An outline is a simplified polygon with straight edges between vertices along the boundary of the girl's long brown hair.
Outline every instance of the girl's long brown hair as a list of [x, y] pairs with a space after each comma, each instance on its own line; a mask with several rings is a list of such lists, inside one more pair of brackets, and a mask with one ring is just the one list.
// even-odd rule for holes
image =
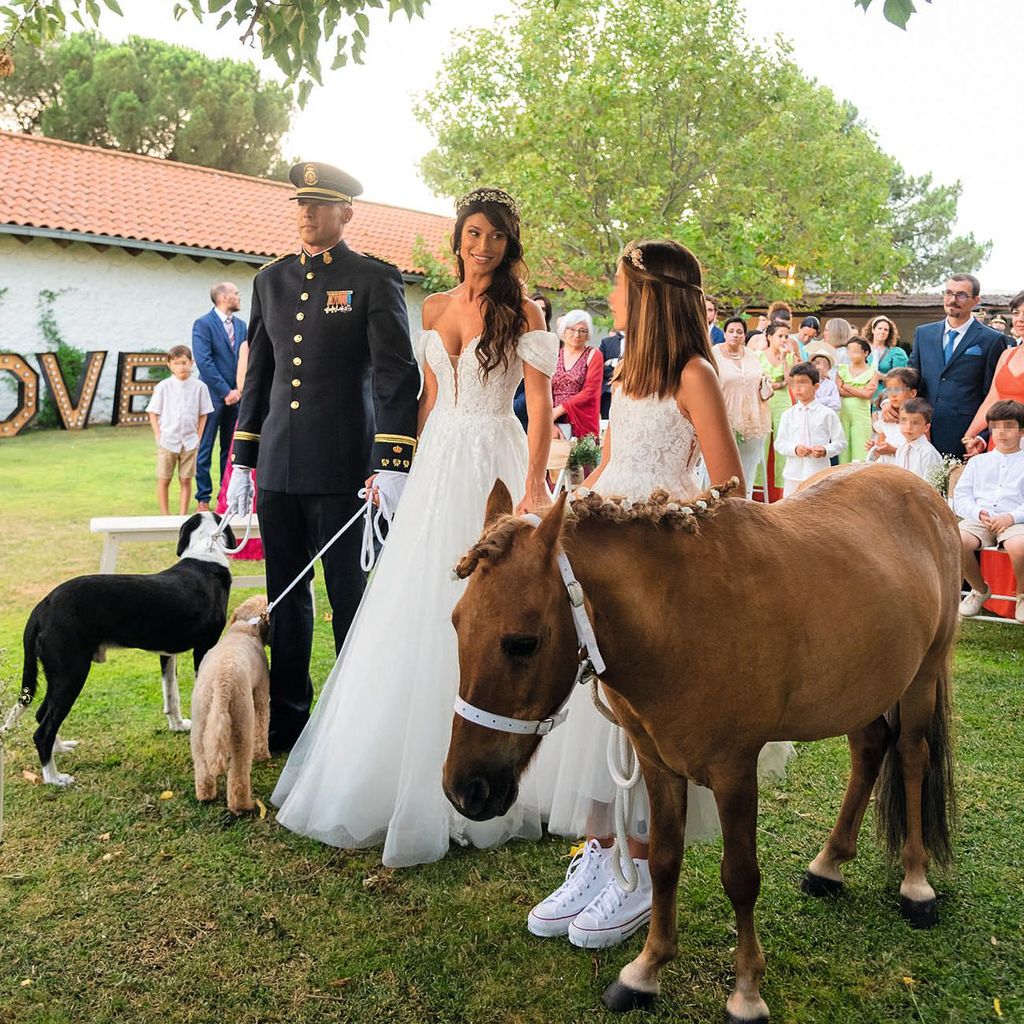
[[465, 267], [460, 254], [462, 234], [466, 219], [473, 214], [482, 213], [492, 225], [506, 235], [507, 245], [504, 261], [496, 270], [483, 296], [483, 330], [475, 350], [483, 379], [500, 365], [505, 371], [515, 356], [518, 339], [526, 330], [527, 320], [523, 311], [524, 285], [527, 269], [523, 260], [519, 220], [511, 205], [490, 199], [474, 198], [478, 192], [483, 195], [506, 194], [494, 189], [480, 189], [470, 193], [460, 201], [452, 242], [459, 282], [465, 280]]
[[621, 263], [627, 280], [627, 309], [626, 343], [617, 378], [624, 394], [637, 398], [657, 395], [662, 398], [676, 394], [683, 368], [695, 355], [704, 358], [717, 371], [710, 343], [700, 265], [695, 256], [681, 243], [666, 240], [631, 243], [624, 251]]

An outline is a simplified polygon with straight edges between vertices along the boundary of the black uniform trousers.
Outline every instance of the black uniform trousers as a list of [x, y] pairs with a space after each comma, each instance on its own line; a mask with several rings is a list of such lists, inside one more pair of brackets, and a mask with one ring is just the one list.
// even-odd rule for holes
[[[265, 560], [268, 600], [275, 600], [316, 553], [362, 505], [355, 488], [344, 494], [292, 494], [259, 488], [257, 506]], [[309, 582], [314, 577], [311, 569], [304, 581], [296, 585], [271, 614], [270, 645], [270, 728], [276, 742], [290, 745], [308, 721], [314, 690], [309, 673], [313, 631], [313, 610]], [[336, 653], [340, 651], [365, 588], [366, 576], [360, 565], [362, 525], [358, 520], [322, 556], [322, 566], [332, 617]]]

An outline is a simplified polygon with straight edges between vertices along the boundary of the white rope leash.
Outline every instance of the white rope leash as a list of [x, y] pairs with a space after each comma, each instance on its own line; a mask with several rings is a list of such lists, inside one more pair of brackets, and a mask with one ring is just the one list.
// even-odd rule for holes
[[357, 511], [323, 546], [284, 590], [268, 605], [264, 615], [269, 617], [270, 613], [305, 576], [315, 563], [336, 541], [363, 516], [364, 520], [360, 559], [360, 566], [364, 572], [369, 572], [373, 567], [376, 555], [373, 542], [375, 537], [382, 545], [385, 540], [381, 527], [381, 520], [391, 521], [392, 515], [382, 495], [378, 494], [378, 505], [374, 505], [372, 489], [363, 488], [357, 494], [365, 502]]
[[610, 859], [613, 876], [620, 887], [626, 894], [635, 891], [639, 883], [638, 869], [629, 851], [627, 826], [631, 804], [631, 792], [640, 780], [642, 774], [640, 764], [631, 743], [612, 712], [603, 701], [599, 692], [598, 681], [596, 677], [591, 680], [591, 697], [596, 708], [613, 726], [609, 735], [606, 753], [607, 765], [616, 789], [614, 801], [614, 826], [615, 836], [613, 853]]

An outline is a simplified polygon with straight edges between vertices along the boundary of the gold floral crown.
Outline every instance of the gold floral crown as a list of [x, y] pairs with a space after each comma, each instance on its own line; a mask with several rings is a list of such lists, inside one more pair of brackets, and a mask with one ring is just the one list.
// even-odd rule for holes
[[[644, 262], [643, 250], [640, 244], [631, 240], [623, 250], [621, 259], [629, 261], [633, 267], [641, 271], [647, 272]], [[703, 294], [703, 288], [698, 284], [671, 277], [655, 274], [656, 278], [663, 283], [673, 287], [687, 288]]]
[[505, 191], [493, 188], [479, 188], [471, 191], [458, 200], [456, 204], [456, 214], [460, 213], [465, 207], [475, 203], [495, 203], [505, 206], [518, 221], [520, 214], [519, 208], [515, 199]]
[[636, 268], [642, 271], [646, 269], [643, 260], [643, 252], [641, 246], [635, 241], [630, 241], [622, 252], [622, 260], [627, 260]]

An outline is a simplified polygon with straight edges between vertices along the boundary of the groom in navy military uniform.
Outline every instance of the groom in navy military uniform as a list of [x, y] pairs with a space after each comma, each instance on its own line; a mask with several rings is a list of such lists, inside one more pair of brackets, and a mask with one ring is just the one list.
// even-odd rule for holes
[[964, 454], [962, 439], [991, 386], [999, 357], [1007, 345], [1005, 336], [983, 324], [971, 315], [980, 294], [980, 282], [971, 274], [953, 274], [946, 284], [944, 294], [945, 320], [920, 326], [915, 331], [913, 348], [909, 363], [921, 376], [922, 385], [918, 393], [933, 405], [931, 443], [943, 454], [962, 458]]
[[[276, 598], [360, 505], [357, 493], [370, 475], [390, 510], [395, 508], [415, 452], [419, 371], [412, 352], [401, 273], [389, 262], [350, 249], [342, 237], [362, 185], [341, 170], [322, 163], [299, 163], [291, 169], [302, 249], [265, 265], [255, 277], [249, 333], [250, 356], [233, 451], [234, 468], [228, 495], [229, 511], [247, 513], [252, 499], [251, 469], [256, 468], [259, 484], [258, 513], [266, 560], [268, 599]], [[271, 611], [270, 747], [276, 751], [290, 749], [308, 719], [313, 693], [309, 670], [313, 626], [310, 588], [300, 583]], [[324, 577], [331, 608], [335, 648], [339, 652], [366, 584], [360, 565], [361, 529], [348, 530], [322, 557]]]

